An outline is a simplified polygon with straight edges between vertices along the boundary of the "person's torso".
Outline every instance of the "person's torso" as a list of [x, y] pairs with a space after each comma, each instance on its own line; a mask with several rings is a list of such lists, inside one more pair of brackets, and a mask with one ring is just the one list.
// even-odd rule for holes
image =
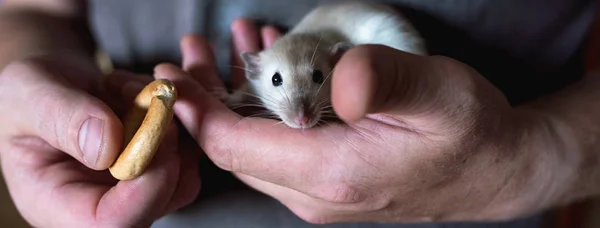
[[[385, 0], [379, 1], [397, 6], [422, 34], [427, 42], [430, 53], [451, 57], [471, 65], [503, 91], [513, 103], [523, 101], [560, 86], [580, 75], [582, 64], [578, 51], [585, 38], [596, 11], [596, 0]], [[99, 43], [109, 54], [117, 67], [148, 73], [158, 62], [180, 63], [179, 39], [185, 34], [194, 33], [207, 37], [213, 44], [221, 73], [226, 77], [230, 64], [230, 24], [236, 17], [247, 17], [288, 28], [292, 27], [311, 9], [321, 3], [333, 2], [324, 0], [195, 0], [93, 0], [90, 7], [92, 29]]]

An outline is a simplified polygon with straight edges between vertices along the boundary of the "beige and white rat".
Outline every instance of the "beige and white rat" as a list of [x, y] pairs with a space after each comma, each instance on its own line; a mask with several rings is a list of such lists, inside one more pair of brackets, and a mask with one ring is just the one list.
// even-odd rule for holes
[[344, 2], [319, 6], [310, 12], [289, 32], [277, 40], [267, 49], [256, 53], [250, 52], [242, 53], [241, 57], [245, 64], [247, 82], [241, 89], [228, 96], [226, 103], [230, 107], [234, 106], [243, 102], [249, 97], [258, 98], [261, 105], [284, 122], [288, 126], [292, 128], [311, 128], [321, 121], [325, 113], [331, 113], [331, 80], [332, 71], [337, 61], [343, 53], [354, 46], [364, 44], [376, 44], [385, 45], [403, 51], [421, 55], [427, 54], [424, 42], [420, 35], [406, 19], [396, 11], [386, 6], [378, 4], [358, 2]]

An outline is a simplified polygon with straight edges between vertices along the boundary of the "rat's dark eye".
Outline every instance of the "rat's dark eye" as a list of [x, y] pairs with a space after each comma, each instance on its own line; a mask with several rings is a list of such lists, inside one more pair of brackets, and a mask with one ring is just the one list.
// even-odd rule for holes
[[275, 87], [282, 85], [282, 79], [280, 74], [279, 73], [275, 73], [272, 78], [272, 82]]
[[323, 83], [324, 80], [322, 72], [319, 70], [314, 70], [313, 72], [312, 79], [314, 82], [319, 84]]

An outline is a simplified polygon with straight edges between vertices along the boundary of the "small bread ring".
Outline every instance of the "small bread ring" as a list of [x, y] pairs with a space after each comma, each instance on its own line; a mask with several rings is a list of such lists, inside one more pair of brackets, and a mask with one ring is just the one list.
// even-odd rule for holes
[[163, 139], [167, 129], [174, 116], [173, 106], [177, 98], [177, 89], [171, 81], [163, 79], [158, 79], [147, 85], [137, 96], [135, 100], [134, 106], [127, 116], [124, 125], [125, 132], [124, 132], [126, 147], [114, 163], [109, 169], [112, 176], [120, 180], [127, 180], [135, 178], [141, 175], [151, 161]]

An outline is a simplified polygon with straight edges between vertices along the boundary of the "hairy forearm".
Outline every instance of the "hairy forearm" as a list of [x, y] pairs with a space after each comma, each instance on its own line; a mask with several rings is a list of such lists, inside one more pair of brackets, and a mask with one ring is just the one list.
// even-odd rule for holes
[[0, 8], [0, 51], [0, 69], [13, 60], [36, 55], [55, 53], [59, 54], [72, 53], [93, 61], [94, 43], [87, 25], [87, 14], [85, 10], [85, 1], [67, 0], [48, 1], [40, 0], [20, 0], [18, 1], [6, 1]]
[[573, 85], [557, 93], [517, 108], [532, 113], [530, 121], [537, 127], [523, 137], [524, 153], [532, 152], [535, 156], [534, 166], [538, 168], [534, 175], [542, 195], [540, 199], [536, 199], [539, 203], [546, 204], [539, 206], [548, 207], [563, 205], [586, 198], [600, 195], [600, 71], [589, 75]]

